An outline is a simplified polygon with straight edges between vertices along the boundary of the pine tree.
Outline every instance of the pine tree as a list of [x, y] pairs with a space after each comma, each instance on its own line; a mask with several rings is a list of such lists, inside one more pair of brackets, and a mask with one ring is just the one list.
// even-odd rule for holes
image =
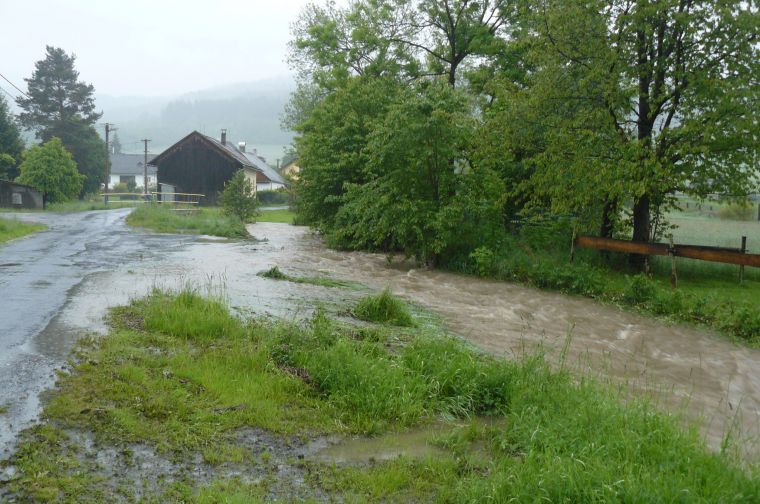
[[103, 179], [103, 172], [105, 164], [105, 145], [93, 125], [103, 114], [95, 111], [94, 87], [79, 80], [79, 75], [74, 66], [76, 56], [67, 54], [63, 49], [47, 45], [45, 59], [36, 62], [35, 69], [30, 79], [26, 79], [28, 88], [27, 97], [18, 98], [17, 103], [23, 110], [19, 117], [19, 121], [26, 129], [35, 131], [37, 138], [45, 142], [54, 137], [59, 138], [68, 151], [72, 153], [80, 173], [86, 176], [83, 186], [83, 192], [97, 191]]

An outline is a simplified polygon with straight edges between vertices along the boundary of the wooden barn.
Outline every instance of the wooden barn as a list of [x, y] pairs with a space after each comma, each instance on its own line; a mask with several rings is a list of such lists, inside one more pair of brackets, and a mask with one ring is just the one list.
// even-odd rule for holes
[[227, 140], [226, 131], [223, 130], [219, 140], [194, 131], [155, 157], [149, 164], [157, 168], [158, 189], [159, 193], [189, 193], [206, 195], [201, 200], [202, 205], [214, 205], [225, 184], [235, 172], [242, 169], [255, 187], [272, 182], [271, 177], [280, 175], [273, 171], [262, 169], [262, 160], [246, 153]]

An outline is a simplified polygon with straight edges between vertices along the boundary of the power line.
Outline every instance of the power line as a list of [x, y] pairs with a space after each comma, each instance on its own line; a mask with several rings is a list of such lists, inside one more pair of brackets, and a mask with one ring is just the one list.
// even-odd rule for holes
[[17, 90], [24, 96], [29, 99], [30, 97], [22, 90], [7, 78], [2, 74], [0, 72], [0, 77], [1, 77], [6, 81], [13, 87]]
[[6, 90], [1, 86], [0, 85], [0, 90], [1, 90], [11, 98], [15, 101], [16, 97]]

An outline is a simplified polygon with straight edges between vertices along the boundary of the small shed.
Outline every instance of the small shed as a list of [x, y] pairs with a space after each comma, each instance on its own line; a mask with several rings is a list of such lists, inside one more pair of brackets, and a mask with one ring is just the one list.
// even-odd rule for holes
[[32, 187], [14, 182], [4, 180], [0, 180], [0, 208], [31, 209], [43, 209], [43, 199], [42, 194]]

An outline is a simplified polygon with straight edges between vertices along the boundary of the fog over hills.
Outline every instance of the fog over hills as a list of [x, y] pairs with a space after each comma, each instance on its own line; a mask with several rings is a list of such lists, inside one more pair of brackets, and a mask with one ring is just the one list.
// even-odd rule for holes
[[218, 138], [222, 127], [227, 129], [229, 139], [234, 142], [246, 141], [249, 149], [256, 148], [273, 166], [283, 155], [283, 148], [291, 143], [293, 133], [280, 129], [281, 117], [290, 94], [296, 85], [289, 76], [250, 82], [244, 82], [201, 90], [177, 96], [153, 97], [96, 95], [97, 107], [105, 113], [100, 122], [115, 123], [124, 152], [143, 152], [142, 138], [150, 138], [149, 152], [158, 153], [192, 131], [196, 130]]

